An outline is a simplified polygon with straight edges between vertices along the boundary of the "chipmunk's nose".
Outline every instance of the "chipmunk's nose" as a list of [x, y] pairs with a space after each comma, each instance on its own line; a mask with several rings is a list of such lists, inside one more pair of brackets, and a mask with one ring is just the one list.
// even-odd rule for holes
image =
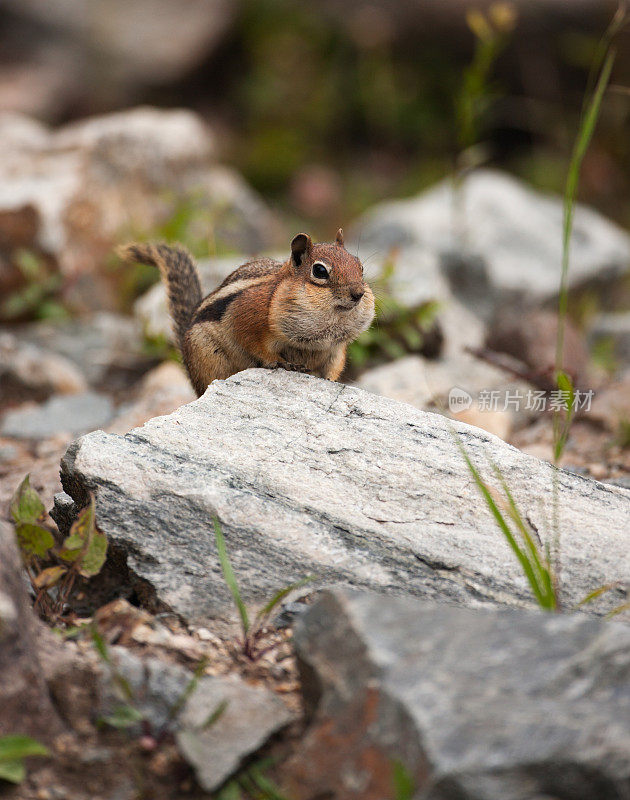
[[361, 287], [359, 288], [354, 288], [350, 290], [350, 296], [352, 300], [357, 304], [365, 294], [365, 289]]

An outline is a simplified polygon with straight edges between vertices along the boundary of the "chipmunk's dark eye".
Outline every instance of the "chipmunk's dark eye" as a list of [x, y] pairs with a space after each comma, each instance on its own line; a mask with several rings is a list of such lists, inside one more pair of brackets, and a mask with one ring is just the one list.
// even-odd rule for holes
[[314, 278], [322, 280], [322, 279], [326, 279], [330, 276], [328, 270], [325, 265], [319, 262], [315, 262], [312, 267], [312, 274]]

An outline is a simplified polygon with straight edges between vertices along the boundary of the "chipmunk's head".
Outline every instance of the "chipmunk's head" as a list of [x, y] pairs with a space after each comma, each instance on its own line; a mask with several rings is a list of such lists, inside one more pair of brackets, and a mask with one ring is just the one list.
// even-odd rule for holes
[[313, 244], [311, 237], [304, 233], [296, 234], [291, 243], [290, 265], [296, 278], [289, 300], [292, 313], [291, 328], [295, 332], [300, 327], [299, 336], [303, 341], [306, 336], [315, 347], [318, 338], [325, 342], [338, 341], [351, 341], [369, 326], [374, 316], [374, 296], [363, 276], [363, 267], [359, 259], [345, 249], [342, 230], [339, 229], [334, 243]]

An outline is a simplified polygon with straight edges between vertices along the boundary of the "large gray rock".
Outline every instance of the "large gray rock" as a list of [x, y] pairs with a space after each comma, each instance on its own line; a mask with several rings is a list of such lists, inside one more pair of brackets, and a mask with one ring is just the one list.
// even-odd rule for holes
[[329, 592], [298, 620], [294, 639], [310, 706], [318, 705], [315, 721], [286, 774], [291, 796], [301, 800], [333, 795], [337, 800], [393, 797], [393, 763], [401, 760], [415, 787], [416, 800], [528, 800], [553, 797], [557, 800], [619, 800], [630, 796], [630, 630], [624, 626], [578, 615], [555, 615], [512, 609], [463, 609], [399, 598], [384, 598], [370, 594]]
[[[507, 300], [535, 304], [556, 298], [560, 282], [563, 208], [563, 199], [538, 193], [511, 176], [493, 170], [478, 170], [464, 180], [459, 199], [454, 196], [453, 182], [448, 180], [412, 199], [383, 203], [370, 210], [356, 224], [356, 238], [360, 238], [360, 254], [377, 252], [384, 256], [393, 248], [401, 248], [396, 270], [417, 290], [433, 284], [439, 289], [448, 278], [456, 292], [486, 316]], [[575, 214], [569, 281], [570, 288], [592, 283], [607, 283], [628, 274], [630, 263], [630, 236], [589, 207], [577, 206]]]
[[[271, 212], [236, 172], [215, 162], [214, 138], [202, 120], [191, 111], [140, 108], [88, 119], [51, 132], [15, 115], [0, 116], [0, 129], [8, 142], [0, 156], [0, 253], [11, 264], [15, 248], [27, 248], [51, 269], [56, 268], [67, 281], [72, 300], [90, 309], [107, 307], [116, 301], [107, 282], [94, 275], [111, 256], [112, 247], [131, 231], [153, 233], [188, 204], [199, 208], [208, 216], [201, 225], [204, 233], [210, 223], [217, 241], [248, 253], [270, 244], [275, 228]], [[0, 290], [14, 288], [15, 270], [0, 270]]]
[[[98, 523], [116, 549], [123, 551], [141, 592], [152, 591], [159, 602], [187, 618], [200, 621], [225, 615], [232, 605], [216, 556], [212, 518], [219, 517], [246, 602], [262, 600], [287, 583], [315, 573], [323, 584], [339, 582], [467, 604], [526, 604], [532, 600], [519, 566], [480, 497], [451, 432], [456, 430], [474, 461], [493, 486], [498, 485], [488, 459], [498, 464], [522, 511], [546, 541], [552, 540], [554, 481], [557, 487], [563, 600], [569, 606], [603, 583], [629, 578], [628, 536], [629, 492], [560, 471], [479, 430], [357, 389], [286, 371], [247, 370], [224, 381], [215, 381], [201, 398], [166, 417], [158, 417], [123, 437], [95, 431], [71, 445], [62, 461], [63, 489], [82, 506], [89, 491], [95, 492]], [[610, 592], [594, 607], [604, 610], [619, 602], [619, 592]]]

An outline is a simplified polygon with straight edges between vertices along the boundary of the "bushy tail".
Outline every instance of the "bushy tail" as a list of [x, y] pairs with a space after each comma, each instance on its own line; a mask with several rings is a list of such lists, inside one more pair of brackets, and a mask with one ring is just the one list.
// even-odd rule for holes
[[144, 243], [132, 243], [117, 249], [117, 254], [126, 261], [148, 264], [158, 267], [167, 288], [169, 310], [173, 320], [178, 342], [181, 348], [194, 310], [202, 299], [201, 289], [196, 267], [189, 252], [180, 245], [168, 246], [164, 244]]

